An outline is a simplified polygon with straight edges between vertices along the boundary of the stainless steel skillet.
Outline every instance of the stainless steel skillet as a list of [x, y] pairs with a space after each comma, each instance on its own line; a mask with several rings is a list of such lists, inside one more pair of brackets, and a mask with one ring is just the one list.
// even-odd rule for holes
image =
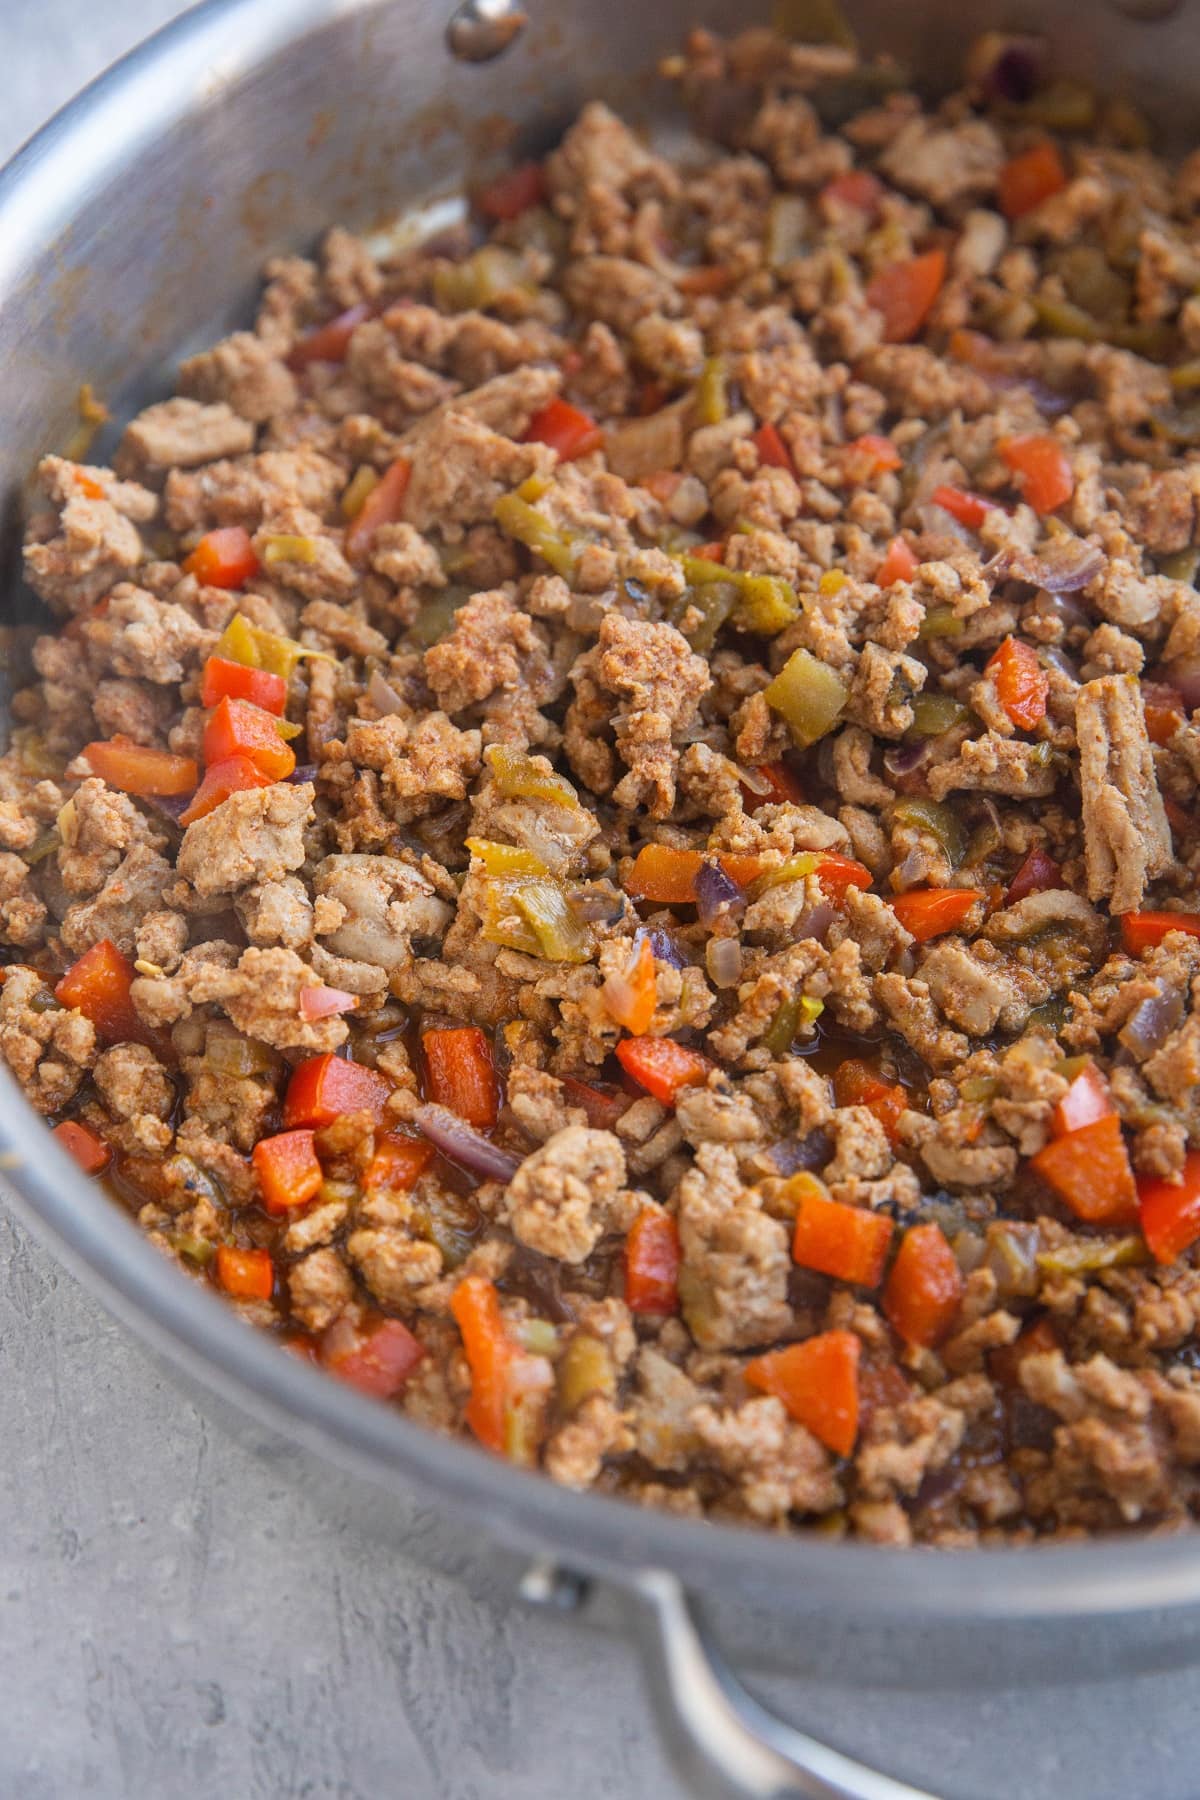
[[[450, 41], [473, 54], [509, 42], [498, 60], [474, 63], [451, 54], [442, 8], [415, 0], [210, 0], [90, 88], [0, 175], [0, 486], [8, 505], [5, 549], [12, 558], [19, 487], [37, 454], [70, 436], [78, 383], [88, 379], [123, 412], [164, 391], [178, 355], [245, 318], [263, 258], [273, 250], [306, 246], [331, 219], [365, 227], [455, 188], [468, 168], [514, 132], [519, 147], [540, 148], [594, 92], [641, 120], [669, 126], [668, 97], [651, 71], [692, 22], [744, 24], [749, 8], [664, 0], [655, 8], [565, 0], [535, 11], [525, 31], [461, 16]], [[1120, 1662], [1131, 1669], [1193, 1656], [1200, 1633], [1200, 1537], [1018, 1552], [904, 1553], [715, 1529], [569, 1493], [429, 1434], [337, 1387], [241, 1328], [218, 1302], [179, 1279], [60, 1152], [7, 1080], [0, 1082], [0, 1140], [14, 1211], [213, 1403], [260, 1418], [323, 1479], [359, 1496], [376, 1529], [403, 1539], [418, 1522], [431, 1555], [453, 1564], [455, 1535], [487, 1533], [526, 1597], [592, 1617], [624, 1611], [641, 1635], [664, 1714], [698, 1785], [715, 1792], [768, 1795], [912, 1796], [766, 1718], [725, 1674], [696, 1628], [694, 1598], [739, 1651], [810, 1670], [823, 1618], [860, 1621], [863, 1665], [902, 1656], [906, 1680], [931, 1686], [970, 1664], [981, 1683], [1019, 1666], [1025, 1675], [1077, 1672], [1088, 1645], [1080, 1617], [1120, 1618]], [[1020, 2], [1000, 22], [1048, 31], [1066, 69], [1123, 91], [1184, 131], [1200, 71], [1196, 0], [1162, 20], [1128, 16], [1110, 3]], [[935, 85], [955, 69], [966, 42], [997, 15], [982, 5], [866, 0], [851, 9], [865, 41], [895, 50]], [[13, 578], [6, 617], [21, 604]]]

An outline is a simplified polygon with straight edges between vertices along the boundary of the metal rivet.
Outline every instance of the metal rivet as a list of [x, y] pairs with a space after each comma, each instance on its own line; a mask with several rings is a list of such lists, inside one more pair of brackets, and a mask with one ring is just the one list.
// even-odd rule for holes
[[494, 59], [509, 49], [528, 23], [528, 17], [513, 0], [463, 0], [447, 27], [447, 40], [451, 53], [458, 59], [471, 62], [484, 62]]
[[587, 1597], [588, 1583], [583, 1577], [561, 1567], [551, 1559], [539, 1559], [530, 1564], [518, 1584], [519, 1597], [527, 1604], [547, 1609], [565, 1612], [577, 1610]]

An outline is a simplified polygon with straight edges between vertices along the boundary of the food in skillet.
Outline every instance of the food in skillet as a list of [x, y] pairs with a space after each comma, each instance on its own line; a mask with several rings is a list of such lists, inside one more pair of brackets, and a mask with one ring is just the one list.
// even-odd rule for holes
[[109, 468], [46, 458], [25, 549], [28, 579], [58, 620], [33, 646], [0, 789], [0, 1054], [85, 1169], [108, 1179], [156, 1244], [298, 1352], [417, 1419], [552, 1475], [684, 1513], [939, 1545], [1186, 1523], [1194, 1512], [1200, 1435], [1194, 1332], [1200, 1305], [1200, 1047], [1196, 792], [1200, 771], [1200, 529], [1200, 160], [1170, 168], [1148, 151], [1140, 119], [1039, 71], [1035, 44], [985, 39], [964, 89], [933, 112], [848, 47], [696, 34], [672, 71], [726, 144], [692, 167], [662, 161], [602, 105], [589, 105], [542, 167], [518, 167], [477, 196], [476, 224], [382, 260], [336, 228], [316, 260], [274, 261], [256, 325], [182, 365], [179, 394], [129, 424]]

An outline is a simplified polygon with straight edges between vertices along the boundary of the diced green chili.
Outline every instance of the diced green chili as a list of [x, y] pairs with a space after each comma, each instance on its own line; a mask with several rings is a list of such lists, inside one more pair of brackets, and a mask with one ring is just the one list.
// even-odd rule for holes
[[671, 608], [671, 621], [687, 639], [693, 650], [706, 655], [711, 651], [720, 630], [733, 613], [738, 601], [738, 586], [731, 580], [703, 582], [687, 590]]
[[908, 740], [920, 740], [937, 736], [965, 722], [970, 716], [970, 709], [962, 702], [947, 694], [934, 693], [930, 694], [922, 693], [912, 700], [913, 722], [905, 735]]
[[700, 424], [704, 426], [716, 425], [724, 422], [729, 415], [727, 370], [724, 358], [719, 355], [707, 358], [696, 388], [695, 397], [696, 415]]
[[555, 527], [531, 505], [514, 493], [502, 496], [494, 504], [493, 515], [503, 531], [542, 557], [556, 573], [569, 580], [573, 574], [577, 555], [575, 540]]
[[566, 1413], [574, 1412], [585, 1400], [596, 1395], [611, 1397], [616, 1392], [616, 1376], [611, 1352], [602, 1340], [587, 1333], [580, 1333], [570, 1338], [557, 1369], [559, 1407]]
[[1079, 1239], [1038, 1254], [1037, 1265], [1044, 1273], [1060, 1276], [1076, 1276], [1098, 1272], [1104, 1269], [1142, 1265], [1149, 1260], [1149, 1253], [1142, 1238], [1136, 1234], [1117, 1238]]
[[828, 733], [838, 721], [849, 694], [848, 686], [836, 671], [802, 648], [792, 654], [765, 691], [766, 702], [786, 720], [799, 747], [807, 747]]
[[892, 816], [896, 823], [927, 832], [936, 839], [946, 855], [952, 867], [957, 867], [966, 853], [967, 837], [963, 824], [948, 804], [910, 795], [895, 804]]
[[742, 628], [763, 636], [776, 635], [794, 621], [799, 611], [799, 601], [791, 585], [779, 578], [765, 575], [746, 575], [741, 580], [737, 622]]
[[919, 629], [919, 638], [926, 641], [948, 637], [960, 636], [965, 630], [965, 621], [956, 615], [950, 606], [943, 605], [931, 608], [927, 611]]

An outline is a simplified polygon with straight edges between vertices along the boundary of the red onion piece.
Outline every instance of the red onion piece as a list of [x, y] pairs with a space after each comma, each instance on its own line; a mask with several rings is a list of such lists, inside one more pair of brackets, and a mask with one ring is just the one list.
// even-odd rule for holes
[[391, 716], [409, 712], [411, 710], [396, 691], [376, 668], [371, 674], [367, 689], [367, 698], [382, 716]]
[[793, 941], [798, 942], [808, 939], [823, 941], [826, 933], [837, 915], [836, 909], [830, 902], [822, 901], [810, 908], [796, 919], [792, 928], [793, 934]]
[[290, 784], [301, 784], [315, 781], [318, 772], [316, 763], [299, 764], [286, 779]]
[[1156, 1052], [1182, 1020], [1184, 1008], [1181, 992], [1160, 979], [1157, 993], [1140, 1001], [1118, 1034], [1119, 1040], [1139, 1062]]
[[300, 1012], [303, 1019], [311, 1023], [333, 1015], [355, 1010], [358, 1005], [358, 996], [345, 991], [321, 984], [302, 988], [300, 994]]
[[667, 931], [661, 928], [641, 928], [635, 934], [635, 948], [643, 939], [648, 942], [656, 960], [664, 962], [676, 969], [682, 969], [686, 966], [686, 960]]
[[834, 1147], [832, 1141], [825, 1131], [818, 1129], [802, 1138], [796, 1137], [782, 1140], [769, 1148], [764, 1154], [782, 1177], [801, 1172], [809, 1172], [823, 1167], [832, 1158]]
[[931, 753], [932, 739], [925, 739], [915, 743], [890, 746], [884, 753], [882, 759], [885, 770], [892, 776], [904, 776], [913, 773], [927, 761]]
[[144, 797], [145, 803], [154, 811], [174, 825], [179, 826], [182, 813], [190, 806], [193, 796], [169, 796], [157, 795]]
[[1014, 548], [1009, 555], [1008, 575], [1054, 594], [1072, 593], [1084, 588], [1107, 569], [1108, 558], [1101, 548], [1073, 535], [1063, 535], [1044, 540], [1034, 552]]
[[491, 1142], [451, 1110], [435, 1103], [427, 1103], [417, 1109], [413, 1120], [422, 1132], [448, 1160], [481, 1179], [508, 1183], [520, 1165], [520, 1159]]
[[721, 913], [744, 907], [746, 897], [743, 889], [714, 862], [704, 860], [696, 876], [695, 887], [698, 920], [703, 925], [711, 925]]
[[1163, 678], [1178, 691], [1189, 713], [1200, 706], [1200, 657], [1189, 656], [1179, 658], [1164, 666], [1162, 672]]

